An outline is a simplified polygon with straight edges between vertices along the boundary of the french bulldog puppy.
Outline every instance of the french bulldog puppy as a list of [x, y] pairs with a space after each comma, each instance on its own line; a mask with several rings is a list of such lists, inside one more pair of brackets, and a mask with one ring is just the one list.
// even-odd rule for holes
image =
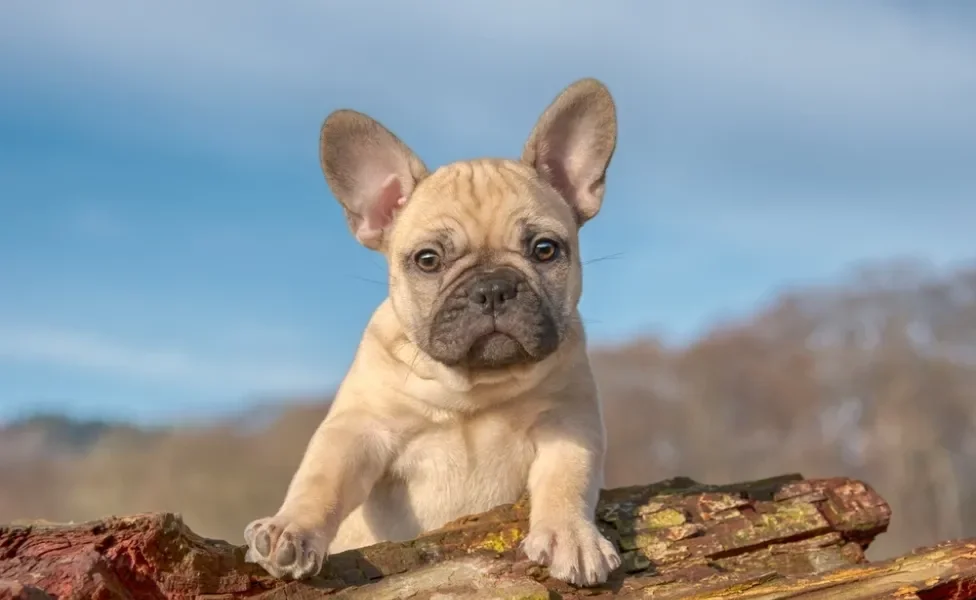
[[318, 574], [326, 555], [379, 542], [408, 540], [457, 518], [516, 501], [526, 490], [530, 498], [530, 527], [520, 547], [528, 558], [549, 568], [550, 576], [581, 586], [600, 585], [621, 562], [617, 550], [594, 526], [595, 507], [603, 480], [604, 424], [577, 306], [582, 290], [578, 229], [599, 212], [605, 191], [605, 174], [616, 146], [616, 108], [608, 89], [596, 79], [582, 79], [565, 88], [544, 111], [524, 145], [520, 160], [489, 158], [451, 163], [432, 172], [401, 140], [374, 119], [353, 110], [338, 110], [329, 115], [321, 128], [320, 157], [325, 178], [359, 243], [384, 255], [389, 265], [389, 294], [370, 319], [354, 359], [323, 422], [313, 436], [276, 515], [252, 521], [244, 530], [248, 558], [276, 577], [300, 579]]

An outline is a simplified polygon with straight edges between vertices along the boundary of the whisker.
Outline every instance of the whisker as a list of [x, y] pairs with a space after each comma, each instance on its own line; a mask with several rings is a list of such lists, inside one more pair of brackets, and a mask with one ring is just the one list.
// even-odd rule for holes
[[404, 348], [410, 345], [410, 340], [405, 340], [400, 342], [395, 343], [391, 349], [394, 354], [397, 353]]
[[409, 375], [413, 373], [416, 362], [419, 358], [421, 350], [417, 345], [415, 354], [410, 364], [410, 366], [404, 379], [404, 385], [408, 381]]
[[580, 318], [578, 319], [573, 319], [572, 322], [576, 322], [581, 324], [586, 325], [594, 323], [602, 323], [602, 320], [588, 318], [584, 319]]
[[618, 253], [606, 255], [601, 257], [599, 257], [585, 261], [583, 264], [586, 265], [593, 263], [607, 260], [611, 260], [619, 258], [625, 253], [619, 251]]
[[368, 262], [372, 266], [386, 273], [387, 267], [386, 260], [377, 256], [378, 255], [373, 254]]
[[351, 275], [350, 273], [349, 277], [360, 280], [366, 282], [378, 285], [383, 286], [387, 285], [386, 282], [381, 281], [360, 276], [356, 275]]

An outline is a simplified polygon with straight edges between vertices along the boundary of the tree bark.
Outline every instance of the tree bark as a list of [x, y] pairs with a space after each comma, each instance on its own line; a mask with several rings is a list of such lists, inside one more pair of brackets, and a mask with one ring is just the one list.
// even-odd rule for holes
[[111, 518], [80, 524], [30, 523], [0, 527], [0, 599], [159, 600], [252, 598], [266, 600], [446, 598], [547, 600], [551, 598], [743, 598], [769, 600], [776, 598], [916, 598], [923, 599], [976, 597], [976, 540], [947, 543], [883, 563], [866, 563], [863, 549], [889, 525], [890, 508], [866, 483], [843, 478], [808, 480], [794, 475], [724, 486], [706, 486], [683, 477], [647, 486], [604, 490], [597, 515], [601, 529], [620, 549], [625, 562], [604, 586], [582, 590], [548, 577], [545, 569], [528, 561], [516, 550], [527, 528], [528, 500], [467, 517], [411, 541], [380, 544], [331, 556], [319, 577], [304, 581], [278, 581], [258, 567], [244, 562], [244, 547], [195, 535], [176, 514], [158, 513]]

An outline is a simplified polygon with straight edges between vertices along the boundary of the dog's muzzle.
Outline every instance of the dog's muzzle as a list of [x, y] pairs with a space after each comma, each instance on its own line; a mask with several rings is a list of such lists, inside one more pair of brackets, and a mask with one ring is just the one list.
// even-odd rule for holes
[[513, 364], [538, 360], [552, 352], [558, 344], [558, 332], [554, 319], [540, 295], [532, 288], [520, 272], [510, 267], [501, 267], [489, 270], [477, 272], [456, 287], [445, 300], [432, 319], [426, 351], [434, 358], [446, 364], [464, 364], [476, 368], [495, 368]]

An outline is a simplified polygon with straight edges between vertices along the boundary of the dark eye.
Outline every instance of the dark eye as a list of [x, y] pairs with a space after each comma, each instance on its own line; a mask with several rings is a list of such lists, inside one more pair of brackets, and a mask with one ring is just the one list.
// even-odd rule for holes
[[427, 272], [434, 272], [441, 266], [441, 259], [437, 252], [431, 249], [424, 249], [417, 252], [414, 256], [414, 261], [421, 270]]
[[532, 255], [534, 259], [540, 262], [547, 262], [553, 260], [558, 256], [559, 248], [555, 241], [548, 239], [539, 239], [534, 244], [532, 250]]

